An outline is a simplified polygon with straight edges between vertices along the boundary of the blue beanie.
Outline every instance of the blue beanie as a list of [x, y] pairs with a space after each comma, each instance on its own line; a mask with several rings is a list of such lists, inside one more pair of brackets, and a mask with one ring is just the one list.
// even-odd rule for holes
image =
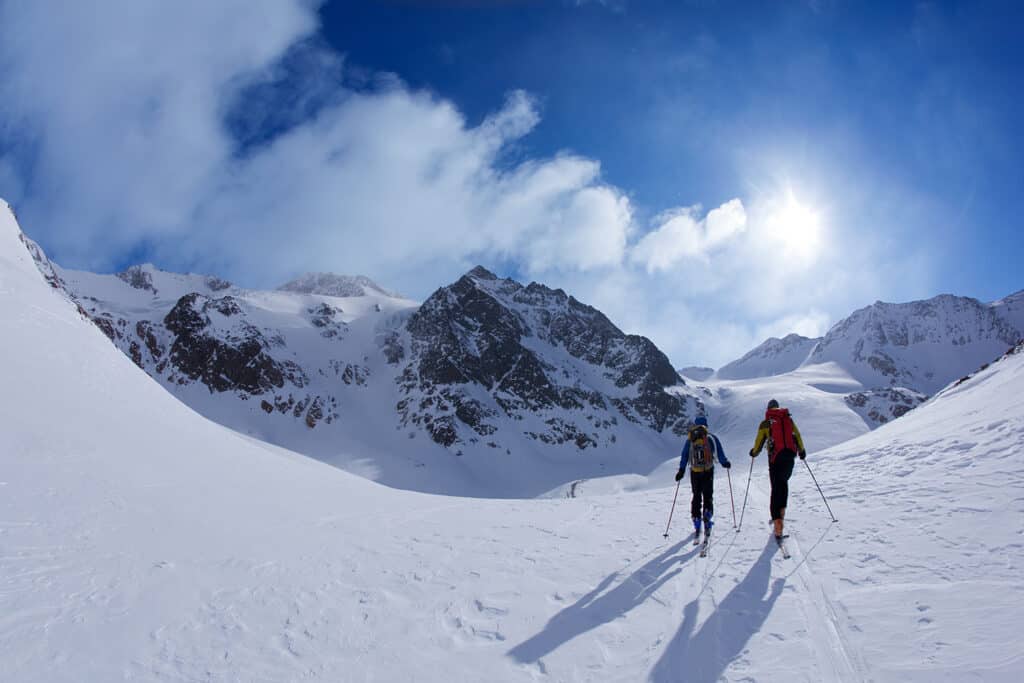
[[699, 416], [694, 421], [696, 425], [707, 426], [708, 424], [707, 418], [704, 416]]

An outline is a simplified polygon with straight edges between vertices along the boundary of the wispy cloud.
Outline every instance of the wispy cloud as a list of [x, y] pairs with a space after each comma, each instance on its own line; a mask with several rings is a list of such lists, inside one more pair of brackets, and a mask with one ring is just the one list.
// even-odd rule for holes
[[707, 259], [711, 253], [742, 233], [746, 229], [747, 215], [741, 200], [733, 199], [708, 213], [703, 219], [699, 217], [701, 207], [697, 206], [674, 210], [659, 217], [657, 227], [646, 234], [632, 250], [631, 257], [634, 262], [642, 265], [650, 272], [668, 270], [687, 258]]

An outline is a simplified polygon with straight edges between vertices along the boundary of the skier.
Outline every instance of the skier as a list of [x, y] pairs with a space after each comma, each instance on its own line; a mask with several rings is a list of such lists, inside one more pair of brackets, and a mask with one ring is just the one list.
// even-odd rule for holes
[[729, 469], [731, 465], [718, 438], [708, 431], [706, 417], [698, 416], [690, 430], [682, 449], [679, 469], [675, 476], [675, 481], [681, 481], [689, 461], [691, 472], [691, 485], [693, 494], [691, 504], [691, 511], [696, 537], [700, 535], [702, 519], [705, 527], [705, 540], [709, 536], [713, 525], [713, 485], [714, 465], [712, 456], [716, 456], [724, 468]]
[[771, 487], [770, 512], [775, 538], [780, 541], [783, 537], [783, 524], [788, 498], [788, 482], [793, 470], [796, 457], [806, 458], [806, 453], [800, 433], [788, 410], [780, 407], [777, 400], [772, 399], [768, 403], [765, 418], [760, 424], [750, 456], [755, 459], [767, 441], [767, 451], [769, 455], [769, 472]]

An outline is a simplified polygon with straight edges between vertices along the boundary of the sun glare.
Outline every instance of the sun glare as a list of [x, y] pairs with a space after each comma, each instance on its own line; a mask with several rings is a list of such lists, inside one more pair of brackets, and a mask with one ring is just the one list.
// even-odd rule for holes
[[785, 198], [781, 199], [771, 212], [769, 226], [773, 238], [782, 242], [789, 253], [803, 261], [813, 260], [819, 252], [821, 245], [821, 222], [819, 213], [812, 208], [799, 202], [792, 192], [787, 192]]

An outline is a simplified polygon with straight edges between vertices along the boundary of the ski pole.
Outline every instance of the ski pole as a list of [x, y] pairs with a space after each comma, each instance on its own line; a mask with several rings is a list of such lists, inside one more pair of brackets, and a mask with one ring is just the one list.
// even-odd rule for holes
[[745, 512], [747, 502], [747, 498], [749, 493], [749, 489], [754, 461], [754, 459], [752, 456], [751, 461], [750, 469], [748, 473], [748, 481], [747, 485], [740, 517], [739, 524], [737, 527], [737, 532], [740, 530]]
[[732, 510], [734, 521], [734, 529], [738, 529], [735, 512], [735, 507], [732, 488], [731, 483], [731, 467], [726, 469], [730, 491], [730, 498]]
[[667, 540], [668, 537], [668, 533], [674, 511], [676, 505], [676, 501], [681, 481], [677, 481], [677, 486], [676, 488], [672, 506], [669, 517], [668, 522], [664, 536]]
[[833, 523], [838, 521], [833, 514], [829, 505], [823, 493], [821, 488], [813, 474], [813, 473], [805, 459], [803, 461], [809, 472], [817, 488], [823, 499], [831, 517]]

